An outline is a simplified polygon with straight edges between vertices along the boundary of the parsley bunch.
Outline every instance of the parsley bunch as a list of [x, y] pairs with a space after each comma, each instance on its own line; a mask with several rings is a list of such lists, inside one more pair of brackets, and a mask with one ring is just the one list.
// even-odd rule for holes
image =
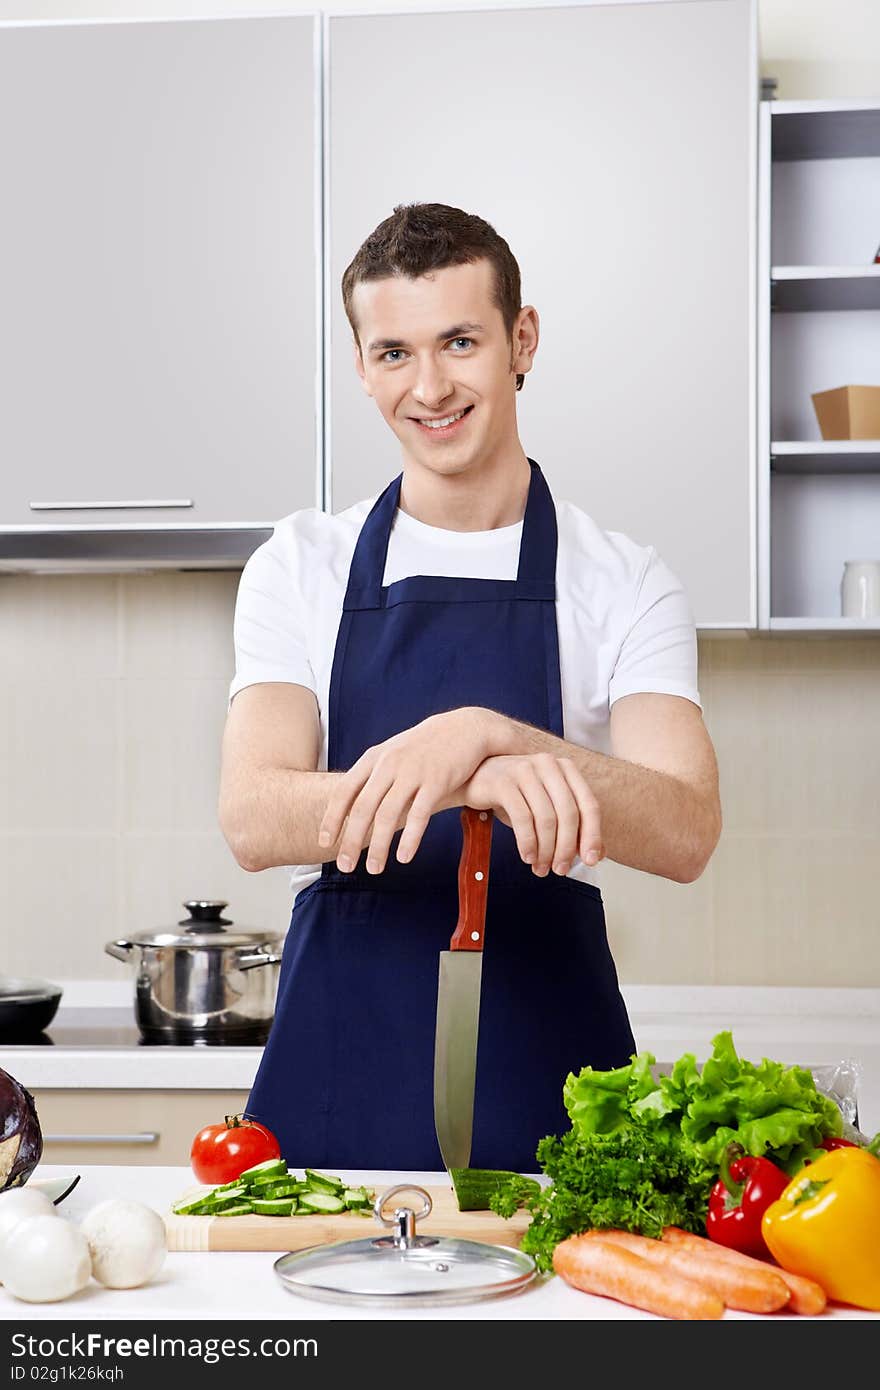
[[558, 1138], [549, 1135], [538, 1143], [537, 1160], [552, 1183], [526, 1202], [533, 1218], [522, 1239], [521, 1249], [533, 1255], [540, 1270], [550, 1270], [556, 1243], [589, 1228], [617, 1228], [659, 1238], [665, 1226], [672, 1225], [703, 1234], [709, 1193], [715, 1176], [694, 1146], [674, 1132], [633, 1124], [606, 1135], [581, 1136], [573, 1130]]

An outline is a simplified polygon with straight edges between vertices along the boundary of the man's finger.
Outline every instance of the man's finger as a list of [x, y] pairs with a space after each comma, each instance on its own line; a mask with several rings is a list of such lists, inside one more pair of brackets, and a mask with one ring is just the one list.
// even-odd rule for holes
[[529, 807], [535, 827], [537, 842], [533, 871], [538, 877], [547, 876], [553, 861], [558, 827], [556, 811], [550, 796], [532, 761], [524, 761], [516, 773], [519, 788]]
[[433, 794], [425, 788], [421, 788], [416, 794], [411, 803], [398, 845], [396, 855], [398, 862], [407, 863], [411, 861], [419, 846], [431, 816], [436, 808]]
[[414, 792], [394, 783], [379, 805], [375, 814], [369, 839], [366, 866], [368, 872], [372, 874], [382, 873], [386, 863], [391, 842], [413, 799]]
[[578, 850], [578, 839], [580, 823], [580, 810], [571, 787], [556, 756], [552, 755], [536, 763], [536, 768], [553, 803], [557, 820], [556, 838], [551, 868], [557, 875], [566, 876]]
[[319, 846], [326, 847], [335, 843], [342, 832], [343, 824], [350, 811], [354, 801], [366, 783], [372, 771], [376, 758], [377, 749], [369, 748], [337, 782], [330, 796], [319, 829], [318, 840]]
[[511, 780], [502, 787], [499, 808], [513, 831], [521, 858], [528, 864], [534, 864], [537, 853], [538, 839], [531, 810], [515, 781]]
[[388, 772], [380, 773], [375, 768], [353, 803], [340, 842], [336, 860], [338, 868], [343, 872], [351, 872], [355, 867], [361, 852], [370, 840], [374, 818], [380, 805], [392, 784], [392, 778]]
[[600, 811], [599, 804], [583, 775], [572, 760], [568, 758], [559, 758], [559, 765], [568, 782], [579, 808], [580, 817], [579, 854], [584, 864], [591, 866], [599, 862], [604, 856], [605, 852], [602, 837]]

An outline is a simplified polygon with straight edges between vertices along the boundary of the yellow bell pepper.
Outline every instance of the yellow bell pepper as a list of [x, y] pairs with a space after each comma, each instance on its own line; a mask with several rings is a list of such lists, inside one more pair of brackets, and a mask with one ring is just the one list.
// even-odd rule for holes
[[880, 1159], [860, 1147], [834, 1149], [805, 1167], [788, 1185], [778, 1200], [769, 1206], [762, 1217], [762, 1234], [771, 1253], [784, 1270], [813, 1279], [823, 1287], [830, 1299], [880, 1312]]

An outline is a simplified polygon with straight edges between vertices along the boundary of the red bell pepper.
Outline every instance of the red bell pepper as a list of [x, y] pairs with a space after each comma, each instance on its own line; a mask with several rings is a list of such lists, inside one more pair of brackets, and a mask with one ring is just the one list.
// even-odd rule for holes
[[766, 1158], [746, 1155], [740, 1145], [731, 1143], [722, 1155], [719, 1178], [710, 1192], [706, 1224], [707, 1236], [721, 1245], [758, 1258], [767, 1258], [770, 1253], [761, 1233], [761, 1221], [765, 1210], [779, 1198], [791, 1180], [789, 1176]]
[[858, 1147], [854, 1142], [842, 1137], [829, 1137], [820, 1141], [819, 1147], [828, 1151], [846, 1147]]

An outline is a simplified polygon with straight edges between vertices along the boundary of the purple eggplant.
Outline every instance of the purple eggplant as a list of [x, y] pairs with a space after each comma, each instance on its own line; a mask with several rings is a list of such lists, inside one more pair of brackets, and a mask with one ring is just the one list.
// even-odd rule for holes
[[0, 1191], [24, 1184], [41, 1159], [43, 1146], [41, 1130], [33, 1095], [13, 1077], [0, 1067]]

